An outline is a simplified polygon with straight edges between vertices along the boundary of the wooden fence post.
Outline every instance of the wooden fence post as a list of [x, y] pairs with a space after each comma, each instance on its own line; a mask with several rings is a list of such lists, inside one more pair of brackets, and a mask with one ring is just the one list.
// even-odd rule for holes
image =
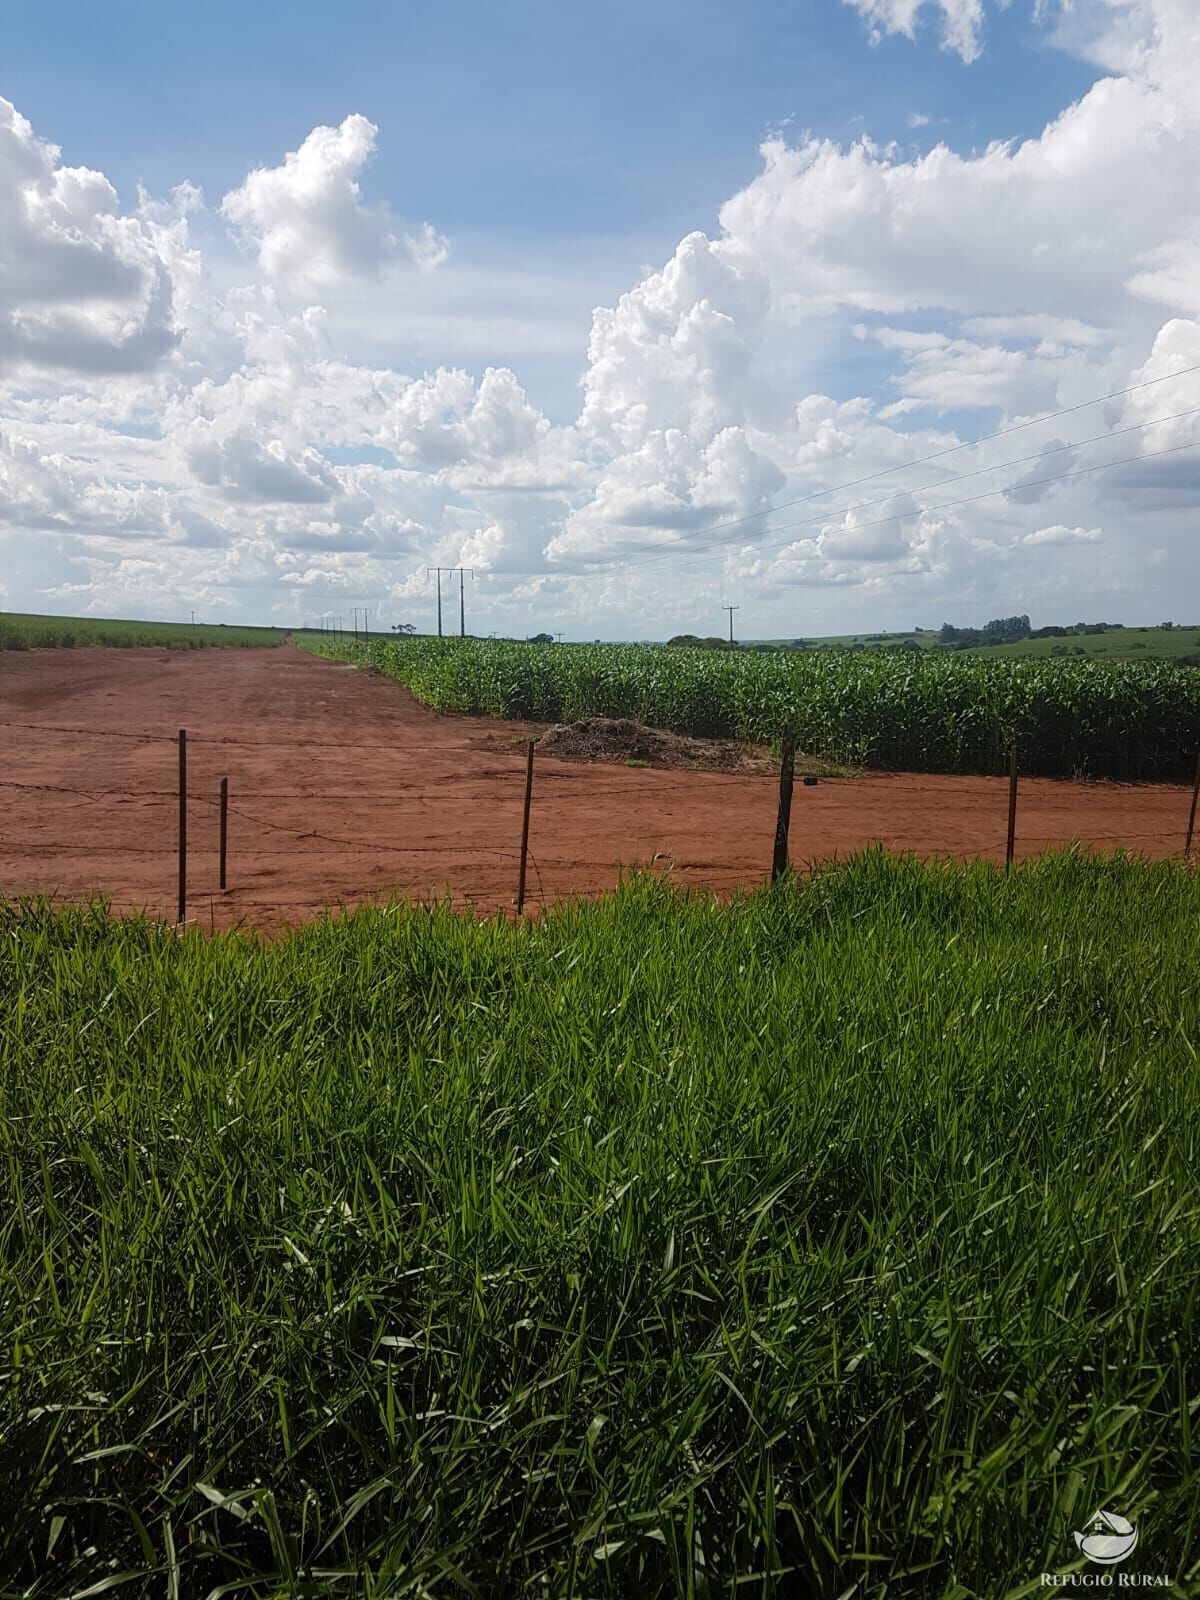
[[527, 746], [526, 780], [525, 785], [517, 909], [517, 914], [522, 915], [525, 899], [527, 862], [534, 756], [534, 740], [529, 740]]
[[222, 777], [220, 785], [219, 827], [219, 887], [223, 892], [226, 888], [228, 785], [228, 777]]
[[178, 890], [177, 923], [181, 925], [186, 921], [187, 901], [187, 768], [186, 731], [181, 729], [178, 734]]
[[784, 728], [781, 744], [780, 786], [771, 880], [774, 884], [789, 869], [789, 834], [795, 759], [795, 738], [793, 725], [790, 721]]
[[1006, 852], [1006, 871], [1012, 867], [1014, 861], [1018, 781], [1018, 752], [1015, 738], [1010, 748], [1008, 824]]
[[1197, 811], [1197, 801], [1200, 796], [1200, 752], [1198, 752], [1186, 839], [1185, 850], [1185, 860], [1190, 857]]

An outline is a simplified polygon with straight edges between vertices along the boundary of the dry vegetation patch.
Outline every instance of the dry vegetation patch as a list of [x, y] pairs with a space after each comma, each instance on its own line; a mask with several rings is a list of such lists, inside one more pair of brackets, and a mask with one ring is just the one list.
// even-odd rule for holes
[[[551, 726], [535, 739], [537, 751], [553, 758], [571, 761], [637, 765], [662, 769], [722, 771], [746, 775], [777, 773], [779, 764], [777, 755], [768, 747], [734, 739], [690, 737], [655, 728], [632, 719], [591, 716]], [[798, 757], [798, 768], [808, 772], [831, 773], [839, 770], [824, 762]], [[507, 738], [497, 741], [498, 747], [515, 751], [523, 746], [524, 740]]]

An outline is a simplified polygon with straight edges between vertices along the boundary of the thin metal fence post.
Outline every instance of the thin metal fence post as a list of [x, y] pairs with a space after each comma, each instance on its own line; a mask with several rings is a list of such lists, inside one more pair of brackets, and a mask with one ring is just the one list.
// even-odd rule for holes
[[534, 756], [534, 740], [529, 740], [527, 746], [526, 780], [525, 784], [517, 909], [517, 914], [522, 915], [525, 900], [528, 847]]
[[1191, 802], [1184, 855], [1186, 861], [1190, 856], [1197, 812], [1197, 802], [1200, 795], [1200, 752], [1198, 752]]
[[227, 878], [227, 823], [228, 801], [228, 777], [222, 777], [220, 785], [219, 833], [219, 887], [223, 892], [226, 888]]
[[177, 923], [181, 925], [186, 921], [187, 901], [187, 760], [186, 731], [181, 729], [178, 734], [178, 890]]
[[1015, 739], [1010, 748], [1008, 824], [1006, 850], [1006, 870], [1010, 869], [1014, 863], [1018, 780], [1018, 751]]

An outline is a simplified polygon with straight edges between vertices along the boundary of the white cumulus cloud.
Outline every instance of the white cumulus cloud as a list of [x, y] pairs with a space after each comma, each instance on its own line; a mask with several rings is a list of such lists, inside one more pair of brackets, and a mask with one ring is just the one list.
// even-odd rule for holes
[[1023, 536], [1020, 541], [1023, 545], [1032, 546], [1087, 544], [1099, 543], [1103, 537], [1102, 530], [1095, 528], [1069, 527], [1059, 524], [1041, 528]]
[[260, 268], [268, 279], [294, 290], [316, 293], [350, 279], [377, 277], [388, 263], [405, 258], [426, 271], [444, 261], [448, 246], [428, 222], [409, 234], [400, 227], [385, 204], [367, 205], [363, 200], [358, 179], [374, 150], [378, 129], [366, 117], [353, 113], [336, 128], [321, 126], [313, 129], [297, 150], [288, 152], [280, 166], [253, 170], [241, 186], [225, 195], [220, 209], [256, 249]]
[[0, 99], [0, 373], [21, 368], [99, 374], [139, 372], [152, 368], [175, 342], [171, 276], [157, 248], [155, 233], [137, 218], [119, 215], [117, 193], [101, 172], [63, 165], [59, 148], [35, 135], [30, 123], [6, 100]]
[[877, 41], [887, 34], [899, 33], [914, 39], [922, 12], [939, 13], [942, 46], [969, 62], [975, 60], [980, 53], [984, 17], [982, 0], [842, 0], [860, 13], [868, 24], [872, 39]]

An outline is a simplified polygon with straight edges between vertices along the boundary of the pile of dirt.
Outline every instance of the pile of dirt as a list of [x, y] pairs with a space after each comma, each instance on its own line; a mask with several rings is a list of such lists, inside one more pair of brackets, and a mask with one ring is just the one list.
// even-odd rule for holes
[[767, 748], [729, 739], [702, 739], [679, 735], [630, 720], [591, 716], [569, 724], [554, 725], [536, 741], [537, 750], [555, 758], [582, 762], [631, 763], [672, 770], [714, 770], [747, 774], [764, 774], [778, 771], [778, 763]]

